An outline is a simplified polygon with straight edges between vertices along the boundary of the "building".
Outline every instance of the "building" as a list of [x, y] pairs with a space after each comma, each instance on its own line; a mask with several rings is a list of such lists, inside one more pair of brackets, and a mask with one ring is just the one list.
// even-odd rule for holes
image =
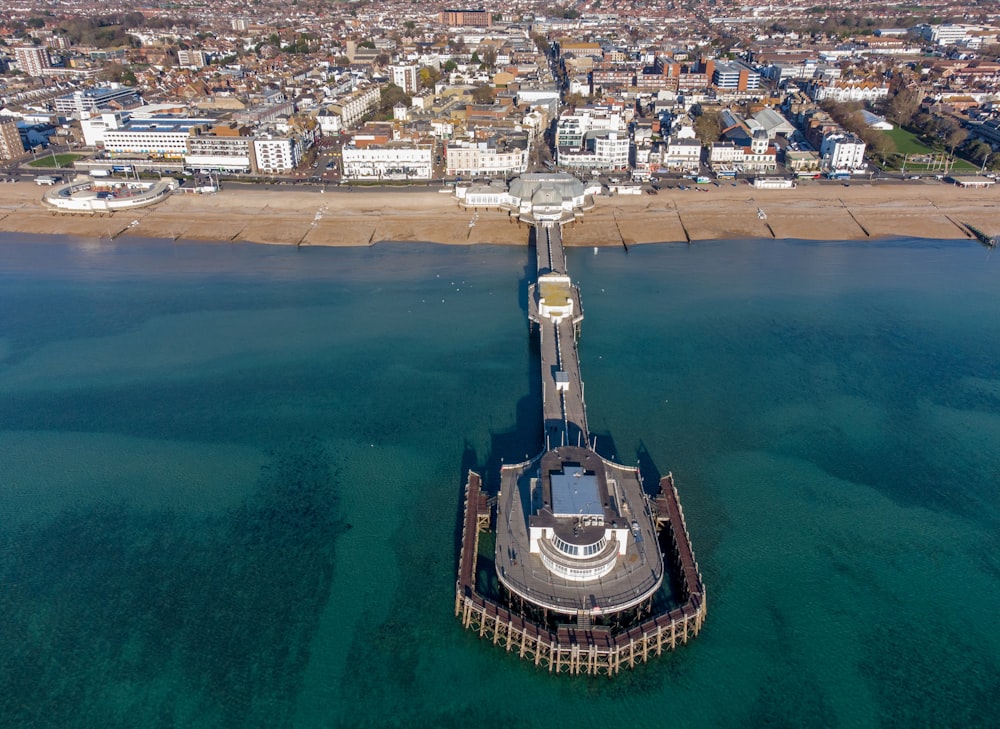
[[420, 87], [419, 68], [413, 64], [408, 65], [396, 65], [390, 66], [390, 80], [392, 84], [400, 87], [403, 91], [409, 95], [413, 95], [417, 93]]
[[446, 9], [439, 12], [438, 17], [438, 21], [441, 25], [465, 27], [492, 27], [492, 14], [485, 9], [481, 9]]
[[870, 104], [889, 95], [889, 89], [886, 84], [869, 81], [855, 81], [839, 80], [834, 82], [816, 81], [807, 84], [805, 90], [812, 100], [817, 103], [829, 99], [837, 102], [860, 101]]
[[206, 131], [197, 130], [187, 141], [187, 152], [184, 165], [190, 169], [240, 173], [256, 172], [254, 141], [249, 128], [233, 124], [223, 124], [214, 126]]
[[367, 115], [378, 108], [381, 98], [380, 90], [376, 87], [362, 89], [354, 92], [328, 107], [317, 115], [317, 120], [323, 133], [338, 133], [343, 130], [352, 128]]
[[945, 23], [932, 25], [928, 24], [922, 24], [916, 27], [922, 39], [933, 44], [941, 46], [955, 45], [964, 42], [975, 31], [982, 30], [978, 27], [958, 24]]
[[854, 135], [845, 132], [826, 135], [823, 139], [820, 151], [824, 169], [830, 171], [843, 171], [860, 170], [865, 168], [864, 155], [867, 144]]
[[104, 145], [104, 136], [107, 131], [121, 129], [131, 117], [131, 111], [115, 111], [85, 116], [80, 121], [84, 144], [91, 147]]
[[25, 73], [30, 76], [37, 77], [44, 76], [48, 70], [52, 68], [48, 49], [40, 46], [20, 46], [14, 48], [15, 58], [19, 68]]
[[702, 143], [696, 139], [681, 139], [669, 137], [667, 141], [663, 164], [667, 170], [686, 173], [699, 171], [702, 152]]
[[604, 129], [585, 132], [582, 146], [576, 147], [557, 147], [557, 160], [559, 164], [568, 168], [608, 170], [621, 170], [629, 167], [630, 151], [630, 142], [628, 134]]
[[0, 160], [16, 160], [25, 155], [25, 150], [17, 124], [16, 120], [12, 117], [8, 117], [0, 116]]
[[598, 130], [605, 130], [626, 133], [626, 124], [620, 113], [606, 108], [592, 107], [585, 107], [577, 110], [569, 110], [560, 115], [556, 127], [556, 133], [555, 142], [557, 147], [577, 147], [583, 144], [585, 134], [589, 131]]
[[371, 145], [363, 148], [352, 144], [346, 145], [342, 150], [343, 175], [345, 179], [370, 180], [398, 180], [431, 179], [433, 168], [433, 144], [416, 144], [409, 142], [390, 142], [383, 145]]
[[712, 73], [712, 83], [718, 90], [735, 91], [741, 92], [761, 89], [761, 75], [757, 72], [742, 63], [715, 61]]
[[719, 142], [712, 145], [709, 152], [709, 162], [713, 170], [717, 172], [723, 170], [741, 172], [774, 172], [777, 168], [777, 151], [775, 147], [771, 146], [766, 131], [762, 129], [757, 129], [752, 133], [749, 145], [737, 144], [733, 142]]
[[771, 145], [767, 132], [761, 128], [753, 131], [750, 145], [744, 148], [744, 154], [741, 164], [744, 171], [751, 172], [774, 172], [777, 168], [777, 149]]
[[105, 129], [103, 136], [104, 150], [112, 157], [131, 157], [135, 156], [152, 159], [183, 159], [188, 153], [187, 141], [197, 127], [212, 126], [215, 120], [200, 118], [185, 118], [160, 115], [146, 118], [130, 118], [118, 129]]
[[266, 135], [254, 139], [253, 146], [257, 169], [260, 173], [271, 174], [281, 173], [294, 169], [301, 160], [301, 148], [297, 140], [291, 137], [277, 137]]
[[131, 109], [138, 107], [142, 103], [137, 88], [114, 84], [110, 86], [82, 89], [69, 94], [57, 97], [54, 101], [57, 113], [78, 119], [82, 119], [95, 113], [106, 110]]
[[178, 65], [184, 67], [199, 69], [207, 65], [207, 61], [206, 54], [200, 50], [190, 50], [180, 49], [178, 52]]
[[529, 147], [527, 137], [496, 137], [484, 142], [453, 141], [448, 144], [446, 150], [447, 174], [470, 177], [483, 176], [509, 176], [524, 173], [528, 165]]

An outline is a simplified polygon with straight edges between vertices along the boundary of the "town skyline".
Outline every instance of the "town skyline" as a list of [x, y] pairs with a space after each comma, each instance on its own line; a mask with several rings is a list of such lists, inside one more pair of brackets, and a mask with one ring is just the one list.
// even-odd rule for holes
[[648, 182], [660, 175], [809, 177], [828, 174], [982, 171], [1000, 169], [1000, 11], [979, 4], [931, 3], [916, 11], [890, 6], [774, 4], [615, 3], [613, 10], [598, 1], [550, 7], [519, 1], [491, 7], [387, 2], [277, 5], [265, 3], [116, 4], [99, 9], [64, 1], [12, 7], [0, 28], [2, 158], [14, 163], [53, 144], [69, 154], [87, 152], [81, 171], [116, 162], [154, 173], [195, 172], [295, 176], [322, 182], [511, 177], [529, 171], [554, 170]]

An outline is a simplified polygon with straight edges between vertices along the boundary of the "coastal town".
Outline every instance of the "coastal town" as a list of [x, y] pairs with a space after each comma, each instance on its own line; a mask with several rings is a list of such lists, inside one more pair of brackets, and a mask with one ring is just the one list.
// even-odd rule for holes
[[329, 4], [253, 2], [89, 5], [66, 1], [13, 4], [0, 24], [0, 177], [57, 181], [78, 174], [95, 177], [173, 176], [185, 189], [216, 189], [222, 179], [331, 186], [505, 180], [527, 172], [571, 172], [606, 193], [655, 194], [665, 187], [685, 191], [747, 182], [759, 188], [788, 188], [813, 179], [839, 184], [884, 179], [990, 186], [1000, 161], [1000, 9], [989, 4], [934, 2], [917, 7], [835, 2], [828, 5], [646, 2], [608, 3], [597, 0], [557, 5], [520, 1], [462, 10], [434, 3], [358, 2]]

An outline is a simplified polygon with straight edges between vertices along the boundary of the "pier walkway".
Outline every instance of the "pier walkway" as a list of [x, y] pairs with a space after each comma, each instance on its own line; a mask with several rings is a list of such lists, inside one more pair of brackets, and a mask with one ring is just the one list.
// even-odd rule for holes
[[560, 227], [538, 225], [536, 229], [536, 251], [539, 280], [529, 288], [529, 319], [539, 327], [546, 449], [567, 445], [586, 446], [589, 439], [584, 394], [577, 347], [578, 328], [584, 317], [578, 287], [571, 282], [567, 272]]
[[[542, 220], [534, 225], [538, 280], [529, 287], [528, 316], [539, 337], [544, 443], [542, 453], [521, 463], [502, 465], [496, 500], [487, 499], [479, 474], [468, 473], [455, 610], [464, 626], [551, 671], [611, 675], [686, 642], [701, 630], [707, 607], [705, 592], [671, 475], [661, 479], [655, 500], [646, 495], [638, 467], [621, 465], [603, 457], [591, 446], [577, 342], [583, 313], [579, 289], [569, 277], [559, 222]], [[492, 529], [496, 540], [492, 563], [501, 589], [491, 600], [477, 590], [477, 576], [483, 566], [479, 561], [479, 533]]]

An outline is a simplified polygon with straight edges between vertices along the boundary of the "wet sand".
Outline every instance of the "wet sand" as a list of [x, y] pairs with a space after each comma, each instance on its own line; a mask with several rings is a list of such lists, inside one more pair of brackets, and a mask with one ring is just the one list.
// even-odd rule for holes
[[[105, 216], [54, 212], [41, 205], [42, 189], [31, 182], [0, 186], [0, 231], [102, 238], [135, 237], [295, 245], [362, 246], [381, 241], [425, 241], [449, 244], [483, 243], [525, 245], [529, 229], [500, 210], [463, 210], [451, 195], [427, 189], [318, 192], [314, 189], [264, 190], [228, 189], [214, 195], [175, 195], [157, 206]], [[827, 240], [858, 240], [896, 236], [950, 239], [971, 237], [960, 223], [969, 223], [992, 235], [1000, 234], [1000, 188], [964, 189], [934, 181], [899, 183], [852, 183], [850, 187], [805, 183], [793, 190], [756, 190], [747, 185], [708, 187], [707, 192], [662, 190], [656, 195], [597, 197], [594, 209], [564, 229], [564, 240], [570, 246], [610, 246], [736, 238], [781, 238]]]

